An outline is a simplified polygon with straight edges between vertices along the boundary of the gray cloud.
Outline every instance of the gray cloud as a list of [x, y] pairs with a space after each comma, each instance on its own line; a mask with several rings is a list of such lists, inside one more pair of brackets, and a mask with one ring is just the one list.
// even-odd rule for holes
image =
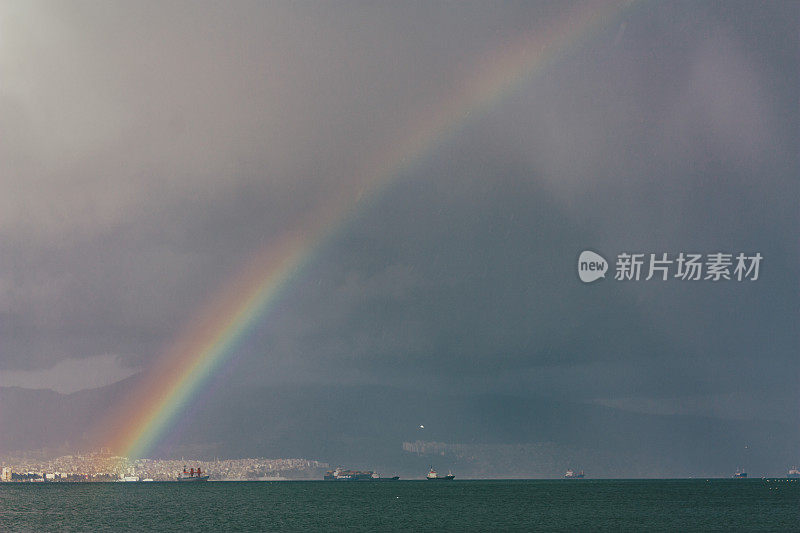
[[[243, 346], [228, 380], [333, 381], [529, 393], [644, 405], [656, 412], [694, 405], [687, 398], [710, 395], [716, 413], [735, 390], [729, 411], [777, 386], [787, 392], [776, 404], [790, 405], [796, 396], [797, 247], [797, 69], [794, 6], [776, 4], [768, 7], [640, 5], [536, 75], [401, 175], [322, 248]], [[476, 58], [549, 21], [559, 7], [541, 5], [296, 3], [223, 5], [188, 3], [47, 4], [27, 2], [0, 7], [0, 300], [0, 368], [5, 373], [43, 372], [80, 359], [93, 366], [104, 353], [120, 354], [119, 368], [146, 367], [248, 256], [308, 218], [332, 195], [348, 190], [364, 160], [393, 141], [418, 113], [446, 100], [472, 70]], [[580, 285], [573, 270], [576, 254], [587, 246], [603, 252], [760, 251], [765, 257], [763, 279], [750, 285], [660, 283]], [[753, 401], [752, 417], [777, 418], [769, 404]], [[92, 384], [122, 376], [115, 366]]]
[[138, 369], [127, 367], [119, 356], [109, 354], [86, 357], [78, 359], [70, 358], [62, 359], [53, 367], [32, 371], [6, 371], [0, 377], [0, 386], [7, 387], [18, 387], [30, 389], [47, 389], [66, 394], [86, 389], [93, 389], [117, 382], [138, 373]]

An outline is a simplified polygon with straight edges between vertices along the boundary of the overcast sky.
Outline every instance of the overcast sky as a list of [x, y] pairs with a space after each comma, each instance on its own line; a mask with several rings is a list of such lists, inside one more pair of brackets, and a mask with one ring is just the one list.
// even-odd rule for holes
[[[796, 3], [654, 3], [619, 9], [603, 26], [534, 74], [402, 172], [323, 246], [287, 289], [275, 309], [251, 332], [224, 378], [230, 383], [330, 381], [549, 395], [649, 412], [687, 412], [778, 420], [797, 415], [798, 315], [798, 10]], [[0, 373], [0, 385], [52, 388], [64, 392], [105, 385], [145, 369], [248, 257], [312, 217], [366, 160], [395, 140], [411, 118], [448, 101], [491, 55], [522, 35], [543, 31], [573, 4], [514, 2], [80, 2], [24, 2], [0, 5]], [[575, 260], [584, 248], [599, 251], [612, 263], [619, 252], [761, 253], [764, 258], [757, 281], [579, 282]]]

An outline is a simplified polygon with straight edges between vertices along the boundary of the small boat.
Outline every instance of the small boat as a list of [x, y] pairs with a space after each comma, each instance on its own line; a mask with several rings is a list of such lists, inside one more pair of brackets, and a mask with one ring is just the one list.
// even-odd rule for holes
[[177, 476], [177, 481], [182, 482], [203, 482], [208, 481], [210, 475], [206, 474], [204, 476], [199, 467], [197, 469], [191, 468], [188, 472], [185, 465], [183, 471]]
[[566, 478], [576, 478], [581, 479], [585, 477], [585, 474], [583, 470], [579, 471], [581, 472], [576, 472], [570, 469], [571, 470], [567, 470], [564, 476]]
[[738, 470], [734, 473], [732, 477], [738, 479], [742, 479], [747, 478], [747, 473], [741, 469], [736, 469]]

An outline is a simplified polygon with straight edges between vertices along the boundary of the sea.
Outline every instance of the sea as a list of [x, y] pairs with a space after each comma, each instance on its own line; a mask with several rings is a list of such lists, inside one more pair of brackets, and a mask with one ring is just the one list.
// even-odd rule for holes
[[778, 479], [608, 480], [489, 480], [354, 482], [298, 481], [177, 483], [171, 482], [119, 483], [0, 483], [0, 531], [452, 531], [800, 531], [800, 479]]

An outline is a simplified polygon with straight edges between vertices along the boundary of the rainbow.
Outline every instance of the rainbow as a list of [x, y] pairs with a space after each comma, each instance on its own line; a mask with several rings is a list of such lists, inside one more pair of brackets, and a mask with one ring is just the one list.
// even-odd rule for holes
[[176, 420], [188, 409], [221, 366], [235, 356], [238, 346], [253, 327], [262, 322], [278, 301], [284, 289], [314, 257], [320, 246], [344, 228], [367, 200], [374, 200], [396, 176], [434, 150], [459, 130], [473, 117], [485, 111], [572, 47], [582, 44], [598, 29], [610, 23], [631, 2], [579, 5], [545, 27], [521, 36], [478, 60], [472, 74], [459, 85], [460, 89], [448, 95], [447, 100], [421, 113], [396, 135], [397, 140], [368, 158], [339, 196], [328, 199], [313, 217], [257, 254], [211, 298], [209, 303], [147, 372], [141, 386], [131, 394], [103, 425], [113, 434], [104, 439], [104, 445], [121, 455], [130, 458], [144, 457], [162, 440]]

